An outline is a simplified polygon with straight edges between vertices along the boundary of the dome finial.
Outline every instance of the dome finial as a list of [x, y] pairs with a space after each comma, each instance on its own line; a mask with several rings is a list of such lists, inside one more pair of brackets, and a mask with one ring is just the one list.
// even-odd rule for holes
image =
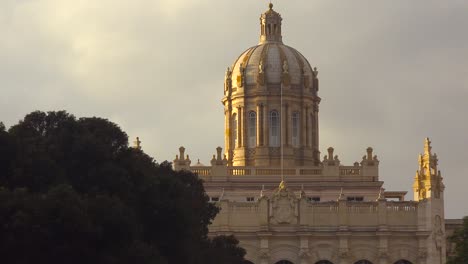
[[272, 10], [273, 9], [273, 5], [270, 1], [269, 5], [269, 9]]

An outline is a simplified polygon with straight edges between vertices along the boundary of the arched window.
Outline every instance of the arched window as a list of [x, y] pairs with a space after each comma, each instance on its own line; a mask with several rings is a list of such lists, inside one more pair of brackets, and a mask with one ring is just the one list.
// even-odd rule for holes
[[293, 147], [299, 147], [300, 129], [300, 117], [299, 112], [293, 112], [292, 117], [292, 143]]
[[270, 146], [273, 147], [279, 147], [280, 145], [280, 122], [279, 117], [280, 119], [278, 112], [275, 110], [274, 110], [270, 112], [270, 121], [269, 125], [270, 141]]
[[276, 264], [294, 264], [291, 262], [286, 260], [283, 260], [276, 262]]
[[235, 112], [232, 117], [231, 129], [232, 133], [231, 137], [233, 140], [233, 144], [235, 149], [237, 146], [237, 139], [238, 141], [237, 134], [237, 115]]
[[412, 264], [412, 262], [405, 260], [398, 260], [398, 261], [394, 263], [396, 264]]
[[371, 264], [373, 263], [367, 260], [360, 260], [354, 263], [355, 264]]
[[254, 111], [250, 111], [248, 117], [248, 146], [251, 147], [255, 147], [256, 145], [256, 140], [257, 132], [256, 134], [257, 129], [256, 125], [257, 121], [257, 116], [255, 112]]
[[316, 264], [333, 264], [333, 263], [327, 260], [321, 260], [315, 263]]

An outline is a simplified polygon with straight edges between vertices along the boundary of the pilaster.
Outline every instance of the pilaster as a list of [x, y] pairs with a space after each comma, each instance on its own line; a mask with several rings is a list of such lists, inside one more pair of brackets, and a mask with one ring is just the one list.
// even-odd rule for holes
[[263, 110], [262, 112], [263, 105], [261, 104], [257, 104], [256, 108], [257, 114], [257, 124], [256, 122], [257, 129], [256, 134], [257, 138], [256, 139], [257, 143], [257, 147], [262, 146], [263, 146]]

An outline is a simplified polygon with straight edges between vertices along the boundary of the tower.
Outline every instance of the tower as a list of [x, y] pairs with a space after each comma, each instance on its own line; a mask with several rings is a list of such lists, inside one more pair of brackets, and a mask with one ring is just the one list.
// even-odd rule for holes
[[419, 155], [418, 162], [419, 167], [415, 175], [413, 188], [414, 190], [414, 200], [420, 202], [425, 208], [419, 216], [425, 224], [424, 228], [432, 232], [429, 238], [419, 240], [419, 247], [428, 249], [427, 255], [428, 263], [446, 263], [446, 257], [445, 221], [444, 208], [444, 197], [443, 195], [445, 187], [442, 181], [441, 173], [438, 169], [438, 160], [437, 155], [432, 153], [431, 141], [426, 137], [424, 145], [424, 153]]
[[420, 154], [418, 160], [418, 164], [419, 168], [414, 179], [414, 183], [413, 187], [414, 191], [414, 200], [418, 201], [431, 198], [438, 199], [443, 199], [443, 192], [444, 188], [440, 171], [438, 169], [438, 160], [437, 155], [432, 153], [431, 141], [426, 137], [424, 147], [424, 154]]
[[318, 125], [318, 115], [320, 99], [317, 94], [319, 87], [317, 76], [318, 72], [316, 68], [312, 68], [306, 58], [294, 48], [284, 45], [282, 41], [282, 19], [280, 14], [273, 10], [271, 3], [268, 10], [260, 16], [260, 39], [259, 44], [244, 51], [226, 72], [223, 102], [225, 115], [225, 147], [229, 165], [240, 166], [280, 166], [280, 153], [283, 152], [284, 162], [284, 167], [318, 165], [320, 161]]

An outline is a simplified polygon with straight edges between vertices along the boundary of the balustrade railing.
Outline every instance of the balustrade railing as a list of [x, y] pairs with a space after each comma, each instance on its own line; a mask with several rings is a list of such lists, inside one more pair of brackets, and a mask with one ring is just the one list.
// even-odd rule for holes
[[194, 173], [199, 175], [200, 176], [211, 176], [211, 171], [212, 171], [211, 167], [191, 167], [191, 171]]
[[286, 176], [306, 176], [312, 180], [335, 181], [378, 181], [378, 175], [363, 175], [363, 172], [361, 168], [353, 166], [339, 166], [338, 168], [316, 167], [306, 167], [284, 168], [282, 172], [280, 168], [275, 168], [240, 166], [231, 166], [221, 167], [216, 169], [216, 175], [215, 175], [211, 166], [194, 166], [190, 168], [192, 172], [196, 173], [200, 176], [278, 176], [282, 174]]

